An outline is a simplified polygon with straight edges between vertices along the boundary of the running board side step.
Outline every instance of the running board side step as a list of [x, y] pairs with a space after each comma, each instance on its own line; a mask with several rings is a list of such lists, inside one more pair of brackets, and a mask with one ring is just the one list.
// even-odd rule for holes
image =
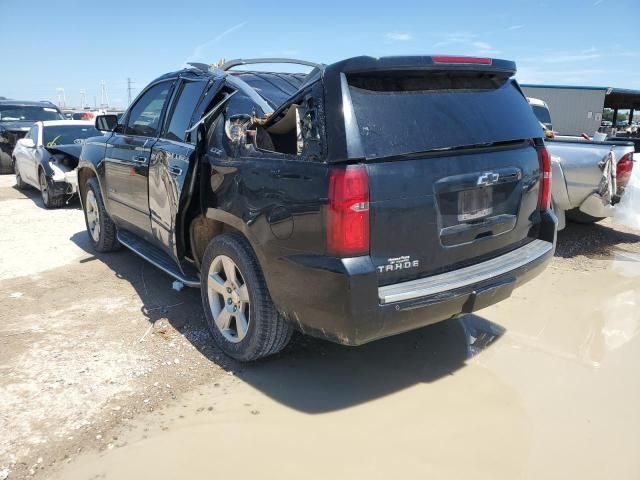
[[120, 243], [147, 261], [187, 286], [195, 288], [200, 288], [200, 280], [196, 271], [191, 274], [185, 275], [174, 261], [165, 253], [157, 247], [136, 235], [130, 232], [124, 231], [118, 231], [117, 238]]

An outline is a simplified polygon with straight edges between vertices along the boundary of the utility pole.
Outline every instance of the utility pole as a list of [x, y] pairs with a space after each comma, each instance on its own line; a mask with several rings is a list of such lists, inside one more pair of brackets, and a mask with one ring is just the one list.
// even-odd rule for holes
[[80, 90], [81, 104], [81, 109], [83, 110], [85, 109], [86, 101], [86, 91], [84, 90]]
[[132, 101], [132, 91], [133, 87], [132, 86], [134, 82], [131, 81], [131, 78], [127, 78], [127, 82], [128, 100], [128, 105], [130, 105]]

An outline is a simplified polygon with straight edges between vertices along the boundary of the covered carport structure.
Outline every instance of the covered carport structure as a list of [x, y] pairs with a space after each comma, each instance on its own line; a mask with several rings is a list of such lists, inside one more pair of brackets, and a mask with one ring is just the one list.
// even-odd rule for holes
[[543, 100], [549, 107], [554, 130], [563, 135], [580, 135], [587, 133], [591, 135], [597, 131], [601, 131], [601, 124], [605, 109], [612, 109], [614, 114], [613, 126], [620, 116], [619, 112], [623, 110], [630, 110], [629, 124], [635, 118], [640, 121], [640, 90], [634, 90], [610, 87], [596, 86], [521, 84], [522, 89], [527, 96]]
[[613, 110], [613, 125], [617, 125], [617, 119], [619, 110], [629, 110], [628, 124], [631, 125], [634, 118], [634, 114], [640, 112], [640, 90], [635, 90], [615, 88], [609, 88], [606, 93], [604, 103], [604, 108], [608, 108]]

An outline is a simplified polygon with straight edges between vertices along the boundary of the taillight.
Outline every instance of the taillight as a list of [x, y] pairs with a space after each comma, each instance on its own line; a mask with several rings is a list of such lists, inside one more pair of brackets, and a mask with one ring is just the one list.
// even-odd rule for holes
[[627, 184], [631, 176], [633, 168], [633, 155], [634, 154], [630, 153], [625, 155], [618, 161], [616, 169], [616, 178], [618, 186], [623, 187]]
[[369, 252], [369, 198], [368, 175], [365, 167], [361, 165], [355, 165], [344, 168], [333, 168], [330, 173], [327, 215], [327, 253], [336, 256], [355, 256], [364, 255]]
[[436, 55], [431, 57], [434, 63], [454, 64], [473, 64], [492, 65], [492, 59], [483, 57], [457, 56]]
[[539, 165], [541, 174], [539, 194], [538, 205], [538, 209], [549, 209], [551, 205], [551, 182], [552, 178], [551, 165], [551, 159], [549, 153], [545, 147], [537, 147]]

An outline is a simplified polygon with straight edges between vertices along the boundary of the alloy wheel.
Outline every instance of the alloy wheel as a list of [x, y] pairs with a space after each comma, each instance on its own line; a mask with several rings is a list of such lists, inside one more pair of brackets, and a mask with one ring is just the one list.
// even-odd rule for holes
[[90, 188], [87, 193], [85, 201], [86, 207], [85, 206], [87, 225], [88, 229], [91, 236], [94, 242], [98, 243], [100, 236], [100, 215], [99, 210], [94, 192]]
[[40, 172], [39, 180], [41, 193], [44, 205], [47, 206], [49, 203], [49, 190], [48, 186], [44, 172]]
[[227, 340], [233, 343], [237, 343], [243, 340], [248, 331], [250, 318], [250, 304], [248, 287], [236, 264], [230, 257], [223, 255], [215, 257], [209, 269], [207, 283], [209, 304], [216, 327]]

